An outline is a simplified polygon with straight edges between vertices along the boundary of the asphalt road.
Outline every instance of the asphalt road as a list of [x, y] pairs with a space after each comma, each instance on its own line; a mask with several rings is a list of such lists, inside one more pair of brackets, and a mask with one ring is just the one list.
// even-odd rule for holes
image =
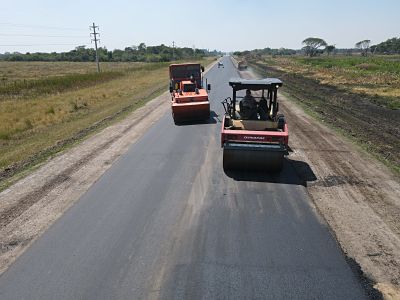
[[238, 75], [229, 58], [224, 57], [224, 69], [213, 68], [206, 76], [212, 85], [212, 100], [213, 120], [207, 123], [175, 126], [169, 113], [164, 116], [107, 171], [73, 207], [69, 210], [0, 277], [0, 299], [285, 299], [366, 299], [363, 288], [349, 266], [326, 225], [317, 214], [300, 179], [296, 175], [291, 164], [303, 162], [286, 162], [282, 174], [273, 176], [262, 176], [250, 173], [225, 174], [222, 169], [222, 152], [218, 141], [223, 109], [219, 101], [232, 94], [227, 80]]

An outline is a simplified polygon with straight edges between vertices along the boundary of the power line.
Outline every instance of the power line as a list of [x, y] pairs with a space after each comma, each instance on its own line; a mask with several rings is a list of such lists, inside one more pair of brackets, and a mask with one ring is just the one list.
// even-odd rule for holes
[[52, 46], [59, 45], [57, 46], [66, 45], [64, 46], [68, 45], [70, 46], [73, 45], [77, 45], [77, 43], [73, 44], [62, 44], [58, 43], [56, 44], [1, 44], [0, 46], [6, 47], [7, 46]]
[[93, 34], [93, 39], [90, 40], [95, 42], [95, 45], [96, 59], [97, 67], [97, 71], [100, 72], [99, 59], [98, 53], [97, 42], [100, 41], [97, 37], [97, 35], [100, 35], [100, 33], [96, 32], [96, 29], [99, 29], [99, 26], [96, 26], [94, 22], [92, 26], [89, 26], [89, 30], [90, 29], [94, 31], [90, 33], [91, 37]]
[[87, 38], [87, 36], [82, 36], [64, 35], [49, 35], [31, 34], [6, 34], [0, 33], [0, 36], [18, 36], [35, 37], [44, 37], [61, 38]]
[[81, 28], [76, 28], [60, 27], [54, 26], [36, 25], [22, 24], [16, 23], [4, 22], [0, 22], [0, 25], [3, 25], [16, 27], [20, 27], [39, 28], [45, 29], [60, 30], [64, 30], [79, 31], [83, 31], [83, 29]]

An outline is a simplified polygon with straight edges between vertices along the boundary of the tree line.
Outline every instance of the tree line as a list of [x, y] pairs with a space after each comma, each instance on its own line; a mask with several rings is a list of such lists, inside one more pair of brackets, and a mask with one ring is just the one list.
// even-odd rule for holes
[[[203, 49], [195, 49], [187, 47], [170, 47], [163, 44], [156, 46], [147, 46], [144, 42], [136, 46], [127, 47], [123, 50], [117, 49], [110, 51], [104, 47], [99, 47], [98, 52], [100, 61], [105, 62], [167, 62], [175, 60], [194, 58], [199, 58], [210, 55], [214, 55], [221, 54], [215, 50], [211, 52]], [[57, 52], [46, 53], [42, 52], [30, 53], [28, 52], [24, 54], [16, 52], [10, 53], [0, 54], [0, 60], [7, 61], [61, 61], [84, 62], [94, 62], [96, 57], [94, 48], [87, 48], [84, 46], [77, 46], [74, 50], [59, 53]]]
[[342, 49], [338, 48], [334, 45], [329, 45], [324, 39], [312, 37], [310, 37], [302, 41], [303, 48], [298, 50], [282, 48], [276, 49], [272, 49], [268, 47], [263, 49], [257, 49], [250, 51], [237, 51], [232, 54], [237, 55], [241, 55], [245, 56], [252, 55], [274, 55], [272, 56], [283, 55], [304, 54], [311, 57], [320, 55], [326, 53], [327, 55], [336, 54], [352, 55], [354, 53], [361, 53], [361, 55], [366, 56], [370, 53], [375, 54], [400, 54], [400, 38], [392, 38], [371, 47], [371, 41], [367, 39], [355, 43], [354, 48], [346, 49]]
[[[393, 38], [375, 45], [371, 46], [371, 40], [367, 39], [357, 42], [354, 49], [347, 49], [347, 54], [351, 54], [354, 50], [358, 51], [362, 56], [366, 56], [370, 53], [377, 54], [400, 54], [400, 38]], [[306, 55], [311, 57], [326, 52], [329, 56], [332, 52], [336, 52], [336, 48], [335, 45], [328, 45], [325, 40], [320, 38], [310, 37], [302, 41], [303, 46], [302, 50]], [[324, 47], [324, 49], [320, 48]]]
[[245, 56], [250, 54], [259, 55], [274, 55], [272, 56], [279, 55], [293, 55], [297, 53], [298, 51], [296, 50], [283, 48], [275, 49], [267, 47], [268, 48], [261, 49], [257, 49], [250, 51], [246, 50], [246, 51], [239, 52], [241, 51], [237, 51], [232, 54], [237, 55], [245, 55]]
[[399, 54], [400, 52], [400, 38], [391, 38], [386, 41], [370, 47], [370, 51], [373, 53], [386, 54]]

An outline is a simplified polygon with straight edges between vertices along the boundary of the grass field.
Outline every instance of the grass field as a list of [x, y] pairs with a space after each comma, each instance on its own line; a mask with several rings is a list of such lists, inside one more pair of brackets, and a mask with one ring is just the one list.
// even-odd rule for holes
[[267, 64], [275, 67], [283, 71], [298, 74], [310, 78], [318, 80], [323, 84], [331, 85], [350, 92], [368, 96], [371, 101], [383, 106], [393, 109], [400, 109], [400, 56], [395, 56], [372, 56], [368, 57], [354, 56], [324, 56], [312, 58], [299, 57], [295, 56], [291, 57], [265, 57], [261, 59]]
[[[102, 120], [114, 115], [128, 107], [131, 111], [142, 105], [148, 100], [167, 90], [168, 82], [168, 63], [101, 63], [102, 72], [98, 75], [95, 64], [91, 63], [43, 62], [0, 62], [0, 170], [7, 170], [12, 166], [28, 160], [44, 150], [72, 137], [83, 130]], [[200, 62], [206, 65], [211, 62], [209, 58]]]
[[[14, 62], [0, 61], [0, 79], [3, 83], [23, 80], [46, 78], [52, 76], [57, 76], [61, 77], [70, 74], [82, 74], [95, 73], [97, 69], [96, 64], [89, 62]], [[139, 62], [111, 62], [113, 63], [105, 62], [101, 64], [101, 70], [106, 72], [111, 71], [119, 71], [131, 68], [137, 68], [145, 65], [145, 63]]]

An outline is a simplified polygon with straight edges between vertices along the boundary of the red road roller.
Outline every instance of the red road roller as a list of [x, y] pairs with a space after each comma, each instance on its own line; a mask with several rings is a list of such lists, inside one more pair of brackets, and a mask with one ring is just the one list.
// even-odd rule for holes
[[283, 84], [281, 80], [274, 78], [269, 78], [254, 80], [242, 79], [231, 79], [229, 83], [233, 90], [233, 96], [225, 99], [222, 103], [225, 110], [225, 115], [222, 123], [221, 136], [221, 146], [223, 149], [223, 167], [225, 171], [230, 170], [252, 170], [272, 172], [280, 172], [283, 166], [284, 156], [288, 154], [288, 137], [289, 139], [288, 127], [283, 114], [279, 114], [279, 106], [277, 94], [278, 90]]
[[202, 72], [204, 72], [204, 68], [199, 64], [191, 63], [185, 64], [171, 64], [169, 68], [170, 79], [171, 106], [173, 119], [175, 123], [204, 120], [208, 120], [210, 116], [210, 106], [208, 94], [211, 88], [210, 84], [207, 84], [207, 89], [203, 88], [203, 83]]

